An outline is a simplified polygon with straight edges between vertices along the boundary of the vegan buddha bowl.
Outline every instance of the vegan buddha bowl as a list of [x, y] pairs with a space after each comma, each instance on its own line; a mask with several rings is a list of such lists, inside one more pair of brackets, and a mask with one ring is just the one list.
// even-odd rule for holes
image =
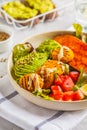
[[8, 72], [10, 80], [15, 89], [26, 99], [29, 101], [42, 107], [48, 108], [56, 110], [78, 110], [87, 108], [87, 57], [86, 59], [87, 55], [86, 53], [87, 49], [87, 44], [77, 37], [75, 32], [69, 31], [52, 31], [54, 32], [49, 32], [41, 34], [36, 35], [31, 37], [24, 42], [16, 45], [13, 49], [11, 55], [9, 56], [8, 63]]

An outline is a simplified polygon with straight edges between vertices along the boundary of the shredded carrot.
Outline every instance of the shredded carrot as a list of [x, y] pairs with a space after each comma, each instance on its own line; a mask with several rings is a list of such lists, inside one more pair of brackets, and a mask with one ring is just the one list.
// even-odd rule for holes
[[84, 68], [84, 69], [87, 73], [87, 44], [86, 44], [76, 37], [71, 35], [62, 35], [54, 37], [54, 41], [55, 40], [61, 44], [70, 48], [74, 53], [74, 59], [70, 62], [69, 63], [71, 66], [78, 70], [81, 70], [79, 69]]

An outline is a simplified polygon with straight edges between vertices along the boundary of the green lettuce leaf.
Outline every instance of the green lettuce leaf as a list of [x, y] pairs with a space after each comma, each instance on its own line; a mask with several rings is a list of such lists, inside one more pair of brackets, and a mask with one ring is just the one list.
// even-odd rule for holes
[[73, 26], [75, 30], [76, 34], [76, 37], [81, 38], [82, 32], [83, 29], [81, 25], [77, 23], [74, 23]]
[[81, 88], [82, 85], [87, 84], [87, 75], [84, 71], [84, 69], [81, 69], [80, 75], [76, 84], [77, 86], [78, 84]]

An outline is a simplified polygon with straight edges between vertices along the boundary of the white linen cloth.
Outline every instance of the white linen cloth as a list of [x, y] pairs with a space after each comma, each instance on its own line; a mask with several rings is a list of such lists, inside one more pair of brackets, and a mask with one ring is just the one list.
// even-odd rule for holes
[[9, 80], [8, 75], [6, 75], [2, 80], [2, 82], [0, 84], [0, 116], [19, 126], [24, 129], [29, 130], [69, 130], [76, 126], [87, 114], [87, 110], [73, 111], [68, 112], [53, 110], [43, 108], [31, 103], [30, 102], [26, 100], [17, 93], [12, 86]]

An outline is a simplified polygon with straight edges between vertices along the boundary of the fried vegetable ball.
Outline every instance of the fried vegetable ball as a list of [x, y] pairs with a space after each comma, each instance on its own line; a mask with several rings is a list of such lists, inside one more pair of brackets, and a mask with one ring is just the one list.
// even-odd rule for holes
[[40, 77], [41, 76], [35, 73], [30, 73], [32, 74], [28, 74], [20, 78], [19, 83], [20, 86], [25, 89], [31, 92], [38, 90], [40, 91], [44, 84], [43, 79]]
[[67, 65], [61, 62], [59, 62], [56, 60], [47, 60], [42, 67], [39, 68], [36, 72], [44, 79], [44, 83], [43, 88], [46, 89], [50, 88], [54, 81], [55, 77], [56, 74], [62, 75], [61, 74], [65, 73], [65, 72], [67, 69], [66, 65], [67, 67]]
[[[62, 62], [55, 60], [47, 60], [44, 64], [45, 67], [46, 65], [46, 68], [50, 68], [56, 70], [56, 71], [59, 75], [64, 74], [66, 70], [66, 66], [69, 66], [68, 65]], [[67, 68], [68, 68], [69, 67], [67, 67]]]
[[73, 51], [69, 48], [65, 46], [60, 47], [62, 48], [58, 48], [52, 51], [52, 59], [55, 60], [61, 61], [67, 63], [71, 61], [74, 57], [74, 55]]
[[54, 70], [56, 69], [48, 68], [45, 66], [41, 66], [43, 67], [40, 67], [37, 71], [38, 74], [43, 78], [44, 82], [43, 88], [46, 89], [50, 88], [53, 83], [54, 79]]

